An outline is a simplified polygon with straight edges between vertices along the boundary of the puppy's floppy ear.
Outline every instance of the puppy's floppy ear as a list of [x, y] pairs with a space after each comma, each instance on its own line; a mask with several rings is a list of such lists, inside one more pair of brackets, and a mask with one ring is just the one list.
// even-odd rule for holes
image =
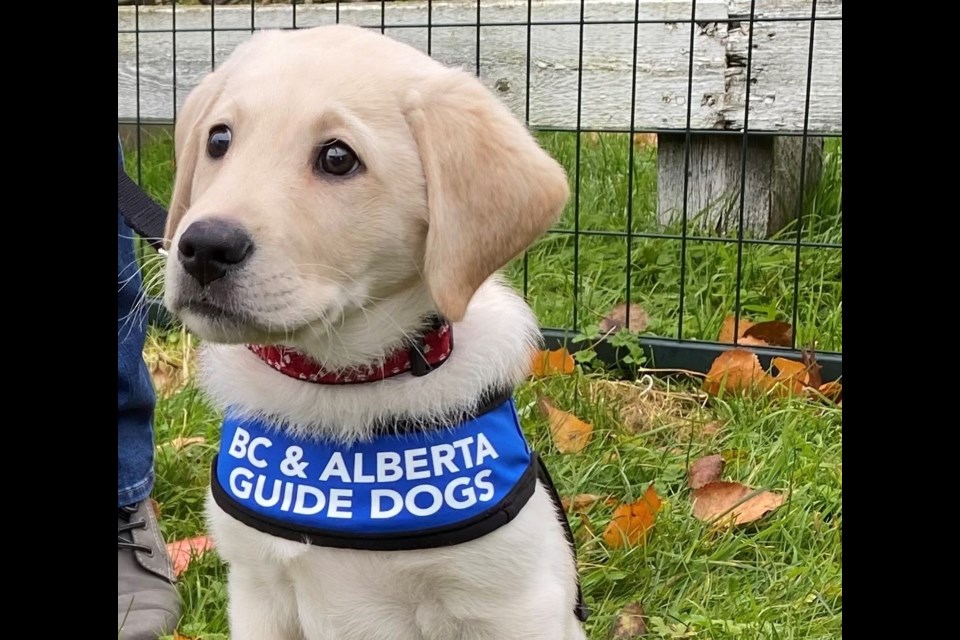
[[199, 124], [222, 90], [222, 69], [209, 74], [191, 91], [177, 117], [175, 129], [175, 142], [176, 176], [170, 204], [164, 237], [164, 246], [169, 249], [169, 244], [181, 219], [191, 204], [191, 194], [195, 171], [201, 145], [205, 143], [207, 132], [198, 130]]
[[405, 116], [417, 143], [425, 177], [429, 214], [424, 271], [426, 282], [439, 311], [450, 320], [461, 320], [476, 289], [491, 275], [526, 248], [556, 221], [570, 193], [565, 174], [559, 164], [543, 151], [522, 124], [474, 77], [464, 72], [448, 70], [426, 77], [407, 97]]

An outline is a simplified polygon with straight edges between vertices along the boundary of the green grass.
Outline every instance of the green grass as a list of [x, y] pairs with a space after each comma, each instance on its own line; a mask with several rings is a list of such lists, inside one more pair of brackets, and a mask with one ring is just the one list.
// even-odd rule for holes
[[[680, 260], [684, 245], [680, 240], [641, 237], [627, 238], [584, 236], [556, 233], [545, 235], [527, 254], [528, 299], [545, 327], [574, 328], [574, 291], [576, 287], [577, 330], [596, 325], [611, 308], [627, 298], [627, 266], [630, 262], [630, 300], [643, 306], [650, 316], [649, 334], [677, 338], [680, 303], [681, 269], [685, 280], [683, 300], [683, 339], [716, 340], [724, 317], [735, 312], [738, 263], [743, 267], [740, 290], [741, 315], [758, 321], [779, 319], [792, 322], [797, 251], [793, 245], [745, 245], [740, 254], [734, 237], [726, 237], [727, 242], [689, 240], [685, 244], [685, 260]], [[629, 135], [623, 134], [583, 134], [580, 159], [579, 229], [600, 232], [626, 232], [628, 220]], [[806, 247], [799, 252], [798, 314], [796, 331], [799, 344], [825, 351], [842, 351], [842, 250]], [[842, 142], [830, 138], [826, 143], [823, 178], [805, 201], [802, 241], [842, 245]], [[681, 222], [660, 226], [656, 216], [656, 148], [634, 148], [632, 232], [681, 236]], [[172, 142], [168, 136], [144, 137], [140, 170], [145, 190], [161, 203], [169, 203], [173, 177]], [[573, 192], [576, 169], [576, 134], [565, 133], [539, 133], [541, 144], [566, 167]], [[517, 259], [505, 270], [519, 289], [523, 284], [524, 259]], [[575, 203], [572, 197], [556, 229], [575, 229]], [[713, 236], [717, 233], [696, 226], [697, 213], [691, 212], [687, 235]], [[137, 153], [131, 149], [125, 158], [131, 176], [137, 176]], [[776, 240], [795, 241], [795, 224], [776, 234]], [[577, 278], [575, 282], [574, 255], [579, 251]]]
[[[599, 537], [611, 516], [611, 507], [598, 506], [589, 512], [590, 530], [576, 515], [570, 518], [579, 541], [579, 564], [584, 593], [593, 613], [587, 626], [590, 639], [606, 639], [618, 611], [629, 602], [642, 601], [651, 629], [649, 637], [731, 640], [766, 639], [833, 639], [842, 637], [842, 410], [796, 399], [738, 398], [711, 401], [707, 406], [675, 395], [671, 410], [654, 411], [641, 431], [626, 430], [617, 401], [587, 401], [596, 378], [580, 374], [526, 383], [516, 394], [530, 444], [544, 456], [562, 495], [593, 493], [633, 501], [652, 483], [665, 501], [646, 545], [626, 551], [608, 549]], [[159, 402], [156, 415], [158, 451], [155, 497], [161, 505], [161, 525], [168, 540], [204, 534], [203, 503], [220, 420], [190, 383], [184, 390]], [[685, 476], [689, 461], [721, 451], [729, 460], [725, 476], [749, 485], [790, 493], [789, 502], [757, 523], [740, 528], [715, 531], [693, 518]], [[208, 640], [227, 638], [225, 566], [212, 552], [189, 567], [179, 587], [185, 605], [179, 631]], [[595, 426], [594, 439], [582, 454], [560, 455], [552, 447], [546, 422], [534, 405], [540, 394], [549, 395], [558, 407], [572, 411]], [[168, 443], [175, 437], [203, 436], [207, 442], [176, 451]], [[723, 424], [716, 433], [704, 435], [701, 426], [714, 420]]]

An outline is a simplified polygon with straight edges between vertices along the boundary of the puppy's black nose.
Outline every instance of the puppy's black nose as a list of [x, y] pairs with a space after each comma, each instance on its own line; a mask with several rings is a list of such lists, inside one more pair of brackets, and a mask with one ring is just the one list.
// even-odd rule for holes
[[204, 219], [191, 224], [181, 236], [178, 246], [178, 258], [185, 270], [203, 287], [223, 277], [230, 271], [241, 267], [254, 250], [253, 241], [240, 224], [220, 219]]

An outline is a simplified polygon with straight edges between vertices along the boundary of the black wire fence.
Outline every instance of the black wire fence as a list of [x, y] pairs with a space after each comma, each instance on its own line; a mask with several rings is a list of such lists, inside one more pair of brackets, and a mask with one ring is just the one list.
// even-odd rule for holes
[[399, 0], [390, 2], [181, 2], [118, 7], [118, 122], [131, 175], [162, 201], [169, 192], [173, 156], [168, 133], [189, 90], [255, 30], [303, 28], [345, 22], [375, 29], [418, 48], [448, 64], [473, 70], [537, 135], [544, 147], [568, 169], [572, 198], [558, 226], [506, 270], [539, 315], [549, 344], [591, 345], [602, 359], [615, 362], [631, 339], [644, 348], [650, 366], [706, 371], [715, 356], [738, 342], [751, 321], [780, 320], [792, 326], [786, 346], [755, 348], [763, 360], [776, 355], [799, 357], [800, 348], [815, 349], [826, 380], [842, 374], [842, 0]]

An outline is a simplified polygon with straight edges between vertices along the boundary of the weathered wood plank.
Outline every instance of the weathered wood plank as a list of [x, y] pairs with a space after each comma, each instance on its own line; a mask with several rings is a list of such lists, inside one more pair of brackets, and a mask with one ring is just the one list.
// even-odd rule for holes
[[[691, 136], [689, 175], [685, 185], [684, 180], [685, 154], [685, 134], [659, 135], [658, 156], [658, 219], [664, 226], [682, 219], [685, 187], [688, 225], [693, 228], [728, 235], [736, 233], [739, 225], [741, 174], [743, 163], [743, 141], [741, 137], [704, 134]], [[800, 156], [803, 138], [779, 136], [749, 136], [747, 145], [744, 211], [744, 233], [748, 236], [767, 236], [781, 229], [795, 218], [800, 204]], [[804, 173], [808, 190], [820, 180], [823, 138], [809, 138], [807, 142], [807, 167]]]
[[[580, 22], [580, 0], [536, 0], [531, 4], [530, 108], [527, 114], [527, 1], [486, 2], [481, 3], [481, 24], [509, 25], [480, 27], [480, 76], [519, 115], [536, 127], [630, 128], [631, 121], [639, 129], [682, 129], [686, 126], [690, 25], [673, 21], [690, 20], [690, 0], [639, 0], [639, 20], [664, 20], [659, 24], [640, 24], [637, 28], [636, 70], [637, 88], [635, 104], [631, 105], [630, 89], [634, 65], [633, 22], [637, 6], [634, 0], [585, 0], [583, 20], [613, 23], [583, 26], [583, 53], [580, 65], [580, 24], [538, 24], [544, 22]], [[179, 7], [176, 11], [176, 101], [173, 88], [173, 11], [170, 6], [139, 9], [139, 118], [170, 120], [188, 92], [211, 67], [211, 55], [219, 62], [255, 28], [289, 28], [293, 25], [290, 6], [257, 7], [216, 7]], [[747, 49], [742, 24], [727, 32], [728, 4], [740, 10], [743, 0], [698, 0], [693, 55], [691, 127], [740, 129], [743, 123], [744, 72], [735, 64]], [[809, 23], [758, 22], [755, 31], [755, 84], [751, 86], [750, 130], [795, 130], [802, 125]], [[814, 130], [842, 132], [842, 22], [834, 21], [817, 23], [810, 126]], [[472, 70], [476, 69], [477, 13], [475, 1], [433, 3], [432, 24], [455, 25], [434, 27], [430, 34], [431, 53], [441, 61]], [[426, 2], [405, 2], [386, 5], [382, 18], [379, 3], [340, 5], [340, 21], [368, 26], [391, 25], [385, 32], [426, 51], [428, 32], [423, 26], [428, 18]], [[137, 119], [137, 35], [118, 33], [118, 119]], [[767, 16], [808, 16], [812, 0], [766, 0], [757, 3]], [[337, 11], [333, 5], [300, 5], [297, 10], [297, 27], [334, 23]], [[134, 29], [134, 11], [128, 7], [118, 9], [118, 31]], [[819, 0], [818, 15], [838, 14], [842, 9], [841, 0]], [[577, 89], [582, 66], [582, 92], [579, 102]], [[223, 30], [211, 35], [211, 25]]]
[[[749, 17], [752, 3], [756, 19], [777, 17], [806, 18], [812, 16], [812, 0], [728, 0], [729, 13], [731, 17]], [[821, 18], [842, 17], [842, 0], [817, 0], [817, 16]]]
[[[802, 131], [804, 124], [811, 21], [754, 22], [751, 69], [749, 129]], [[838, 44], [842, 39], [842, 21], [818, 21], [815, 25], [808, 129], [815, 131], [842, 131], [842, 49]], [[750, 29], [748, 23], [731, 24], [727, 39], [727, 58], [728, 62], [726, 100], [722, 111], [727, 122], [725, 128], [742, 129], [744, 124], [744, 108], [747, 84], [747, 53]]]

